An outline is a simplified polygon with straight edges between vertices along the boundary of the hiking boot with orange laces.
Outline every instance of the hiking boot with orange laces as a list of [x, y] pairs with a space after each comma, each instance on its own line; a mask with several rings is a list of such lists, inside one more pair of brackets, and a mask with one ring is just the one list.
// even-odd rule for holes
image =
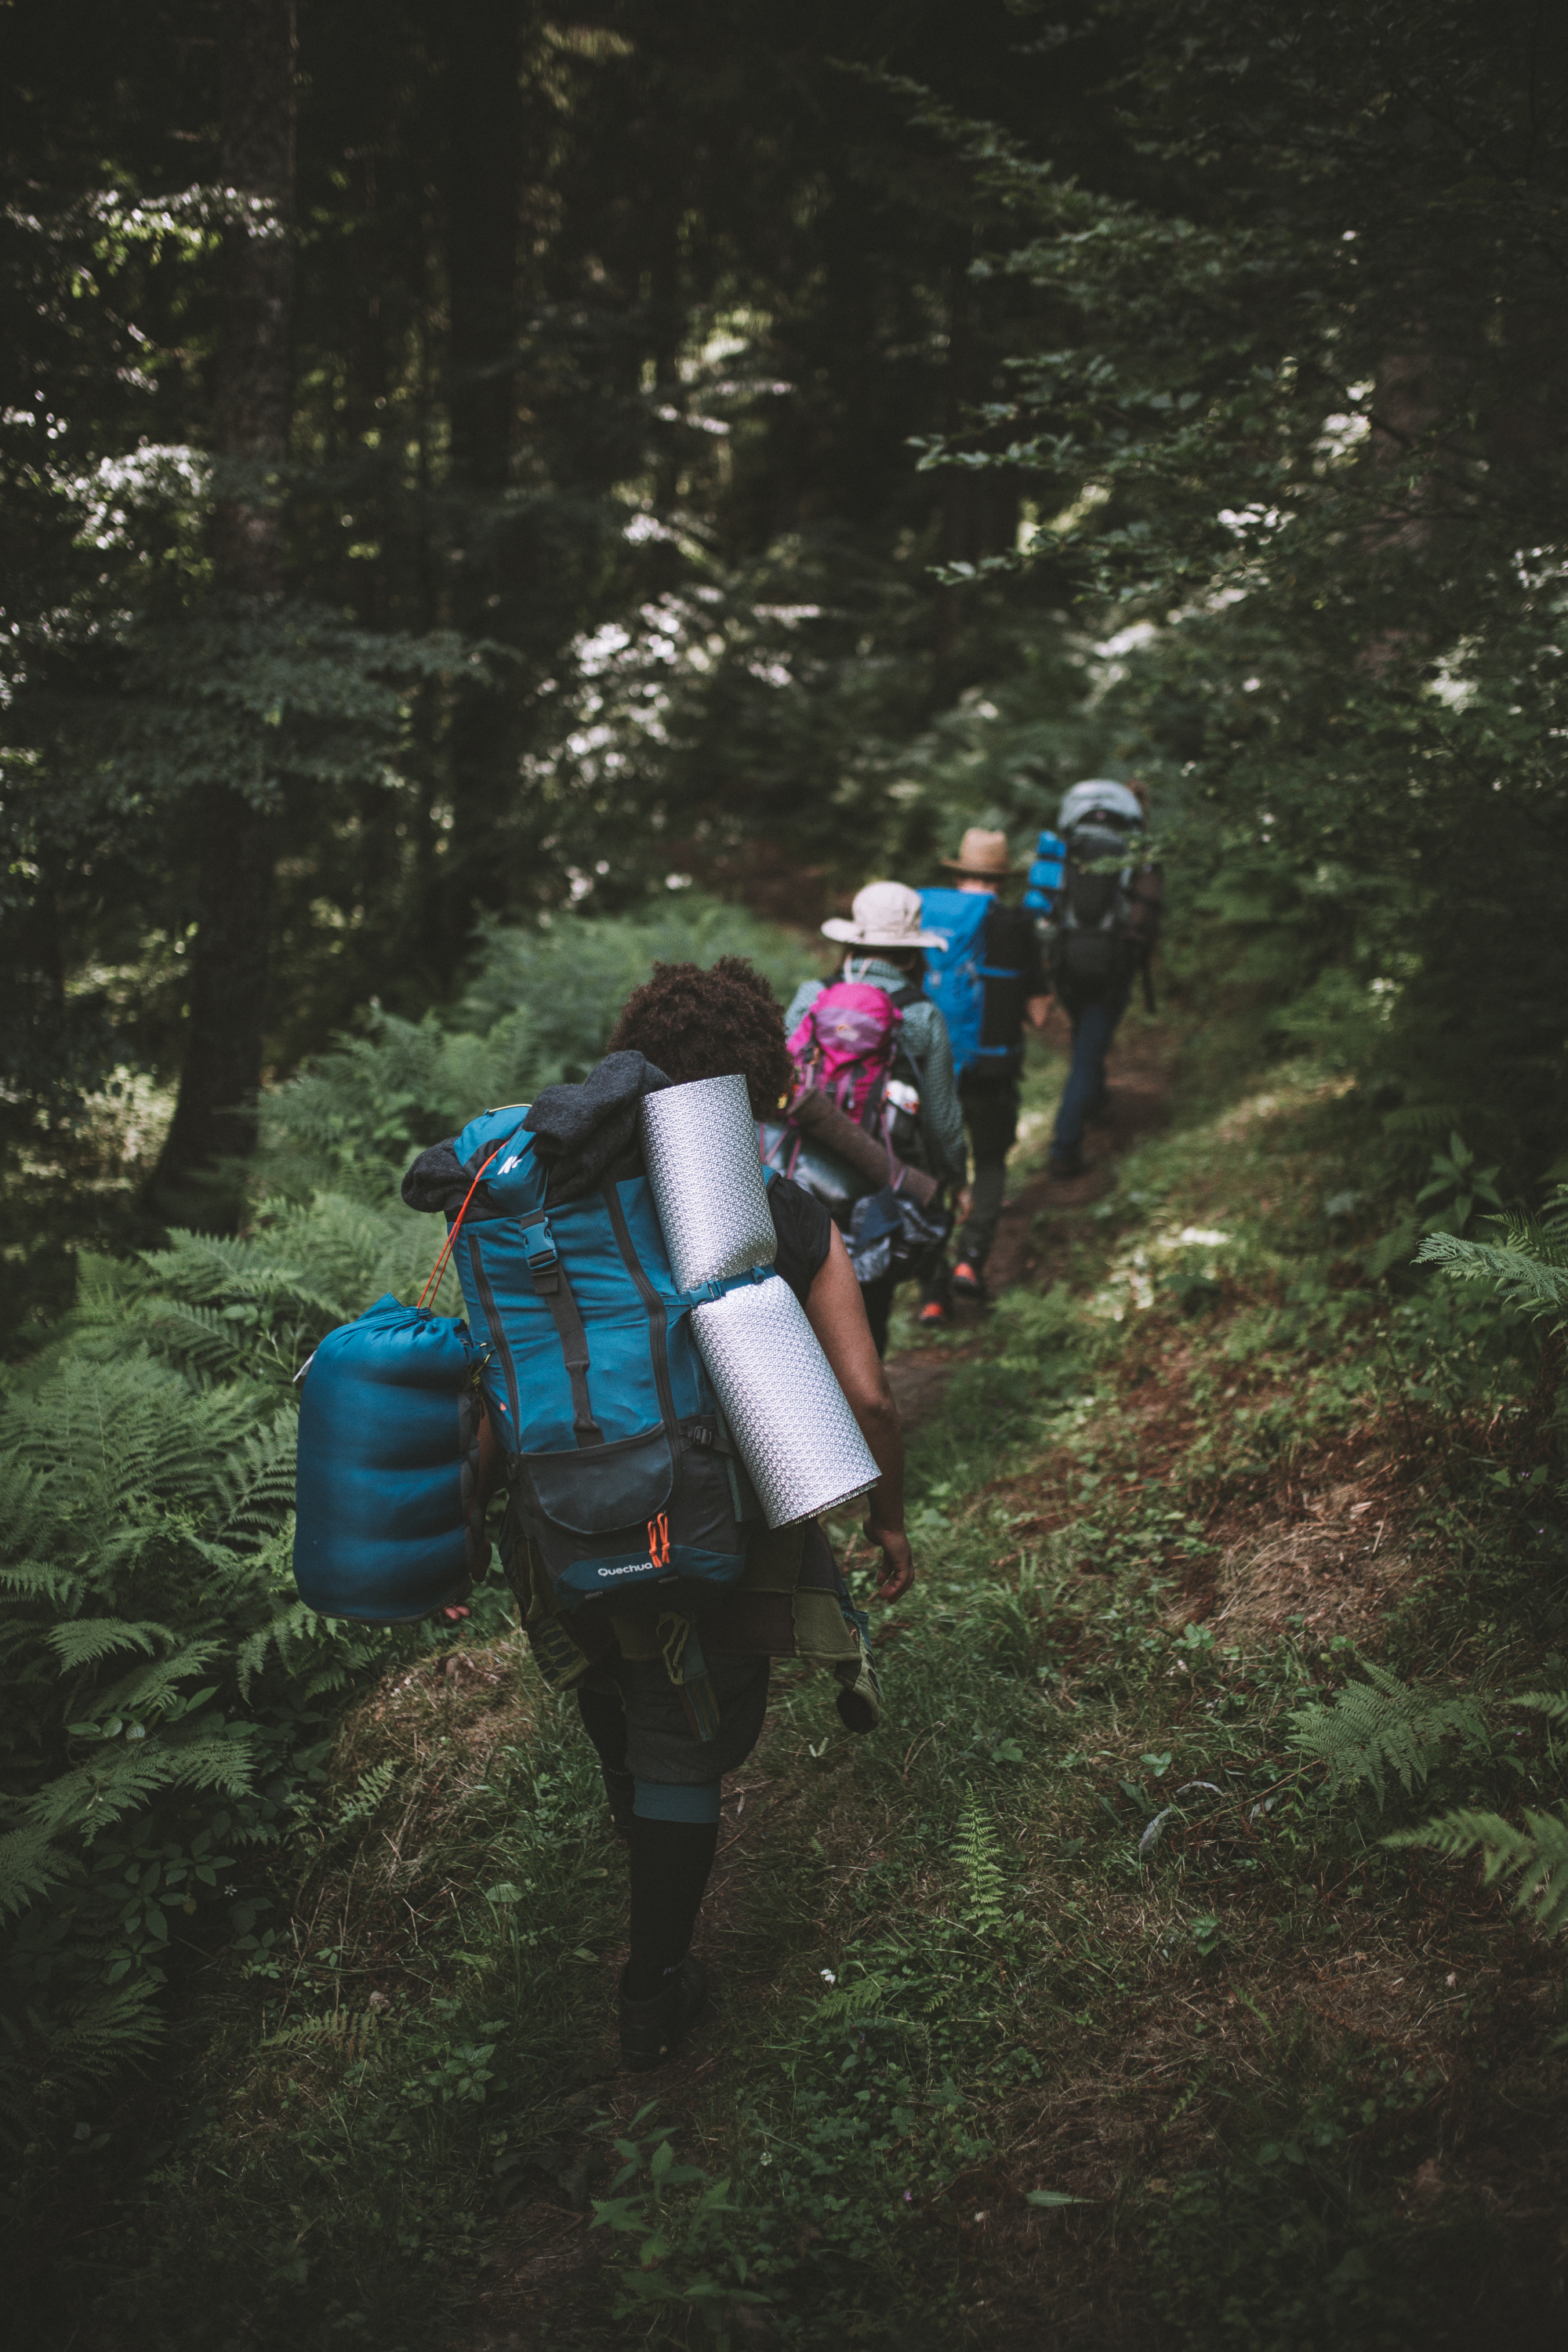
[[983, 1275], [975, 1265], [966, 1259], [961, 1259], [955, 1266], [951, 1278], [953, 1290], [961, 1297], [977, 1299], [984, 1298], [986, 1292]]

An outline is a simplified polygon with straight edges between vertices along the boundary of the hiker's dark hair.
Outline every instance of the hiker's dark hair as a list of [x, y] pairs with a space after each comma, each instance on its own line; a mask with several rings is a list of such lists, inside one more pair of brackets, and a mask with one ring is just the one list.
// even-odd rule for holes
[[677, 1084], [737, 1073], [745, 1077], [754, 1118], [776, 1118], [780, 1101], [793, 1091], [795, 1082], [779, 1006], [768, 982], [746, 959], [726, 955], [707, 970], [695, 964], [656, 963], [650, 979], [629, 995], [606, 1050], [637, 1050]]

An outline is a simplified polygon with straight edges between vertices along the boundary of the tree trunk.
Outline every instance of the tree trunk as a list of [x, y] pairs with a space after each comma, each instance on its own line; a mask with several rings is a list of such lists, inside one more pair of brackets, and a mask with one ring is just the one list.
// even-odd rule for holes
[[[242, 614], [247, 606], [259, 614], [282, 596], [283, 516], [262, 472], [286, 458], [291, 414], [295, 28], [294, 0], [222, 0], [220, 14], [222, 174], [237, 213], [225, 230], [224, 295], [216, 362], [215, 455], [219, 466], [219, 499], [213, 527], [214, 593]], [[273, 814], [216, 776], [204, 786], [195, 816], [198, 852], [197, 929], [192, 955], [188, 1039], [176, 1111], [154, 1181], [154, 1196], [167, 1207], [184, 1181], [254, 1150], [268, 972], [275, 848]]]
[[[520, 635], [521, 530], [502, 508], [512, 475], [516, 394], [517, 285], [522, 174], [521, 37], [523, 11], [519, 0], [449, 0], [445, 13], [447, 108], [444, 205], [449, 311], [447, 398], [450, 432], [449, 485], [459, 536], [454, 578], [454, 620], [467, 635], [513, 644]], [[506, 819], [519, 785], [514, 683], [508, 666], [499, 665], [495, 686], [458, 688], [449, 733], [451, 819], [435, 844], [437, 875], [432, 926], [445, 983], [458, 968], [478, 908], [505, 904], [508, 892]]]

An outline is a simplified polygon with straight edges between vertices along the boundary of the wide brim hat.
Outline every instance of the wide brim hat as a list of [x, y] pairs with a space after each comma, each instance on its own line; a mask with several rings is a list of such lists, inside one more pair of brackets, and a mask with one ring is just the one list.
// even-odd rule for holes
[[855, 896], [850, 918], [830, 918], [820, 925], [823, 934], [835, 941], [868, 949], [910, 950], [946, 946], [946, 935], [924, 929], [921, 896], [913, 889], [897, 883], [880, 882], [868, 885]]
[[964, 832], [957, 858], [943, 858], [941, 863], [962, 875], [982, 879], [1003, 879], [1027, 870], [1010, 863], [1005, 834], [973, 826]]

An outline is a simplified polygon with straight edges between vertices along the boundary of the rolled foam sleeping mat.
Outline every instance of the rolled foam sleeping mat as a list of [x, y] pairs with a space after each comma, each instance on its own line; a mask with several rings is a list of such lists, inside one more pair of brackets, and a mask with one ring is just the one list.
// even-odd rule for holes
[[[804, 1135], [833, 1153], [879, 1188], [889, 1181], [892, 1164], [888, 1150], [818, 1088], [804, 1089], [790, 1107], [789, 1118]], [[900, 1167], [897, 1189], [908, 1194], [921, 1209], [928, 1209], [940, 1189], [935, 1178], [905, 1163]]]
[[[722, 1412], [773, 1529], [816, 1516], [870, 1490], [881, 1475], [795, 1294], [775, 1275], [700, 1304], [691, 1311], [692, 1331]], [[665, 1089], [644, 1098], [641, 1113], [645, 1164], [675, 1279], [685, 1291], [773, 1264], [776, 1244], [745, 1080], [729, 1075]]]

